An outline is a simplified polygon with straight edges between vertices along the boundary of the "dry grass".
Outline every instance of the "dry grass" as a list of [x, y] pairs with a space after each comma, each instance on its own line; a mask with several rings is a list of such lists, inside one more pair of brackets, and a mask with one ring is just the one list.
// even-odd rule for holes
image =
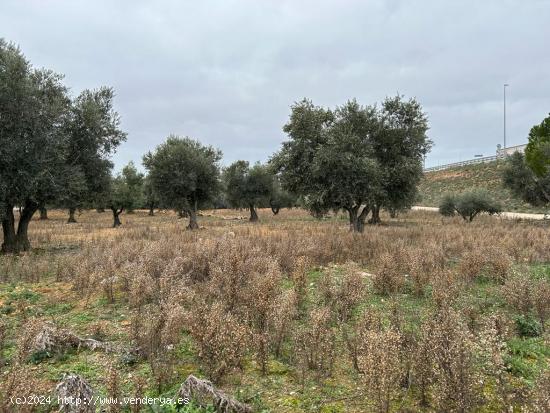
[[[278, 412], [431, 411], [470, 411], [477, 408], [498, 412], [509, 404], [535, 409], [547, 379], [538, 373], [547, 369], [549, 351], [544, 330], [549, 315], [548, 302], [549, 283], [545, 263], [550, 262], [550, 237], [543, 223], [533, 224], [482, 217], [472, 225], [426, 212], [414, 212], [392, 219], [383, 216], [385, 225], [367, 227], [363, 235], [349, 233], [346, 219], [340, 215], [317, 221], [301, 210], [285, 210], [275, 217], [269, 210], [260, 210], [260, 224], [248, 224], [243, 211], [206, 211], [199, 221], [200, 231], [184, 231], [185, 223], [170, 212], [159, 212], [152, 218], [143, 210], [123, 217], [123, 227], [111, 229], [111, 216], [90, 211], [78, 216], [78, 224], [67, 224], [64, 212], [50, 210], [48, 221], [33, 221], [30, 229], [34, 252], [22, 256], [0, 256], [0, 308], [4, 314], [0, 326], [1, 356], [6, 359], [2, 402], [28, 380], [21, 377], [22, 366], [37, 363], [27, 373], [40, 389], [51, 387], [61, 371], [76, 370], [106, 394], [172, 394], [188, 373], [201, 374], [225, 387], [243, 401]], [[77, 350], [63, 355], [34, 354], [22, 360], [16, 341], [26, 327], [50, 321], [81, 334], [125, 344], [138, 350], [132, 357]], [[514, 325], [517, 316], [532, 318], [542, 327], [538, 338], [522, 338]], [[538, 346], [537, 355], [526, 358], [509, 350], [505, 343], [532, 345], [531, 340]], [[533, 267], [545, 273], [533, 278]], [[491, 341], [497, 330], [507, 331]]]

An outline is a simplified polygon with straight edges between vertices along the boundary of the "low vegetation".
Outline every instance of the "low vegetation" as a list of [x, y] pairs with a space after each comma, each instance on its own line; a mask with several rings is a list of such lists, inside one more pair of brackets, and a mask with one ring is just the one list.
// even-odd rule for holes
[[[207, 230], [186, 232], [172, 211], [159, 211], [152, 218], [145, 209], [125, 215], [125, 225], [113, 230], [109, 215], [90, 211], [79, 215], [77, 224], [67, 225], [62, 211], [50, 210], [49, 220], [33, 220], [34, 251], [20, 256], [0, 256], [0, 293], [2, 368], [1, 402], [7, 411], [11, 394], [47, 394], [66, 372], [78, 374], [100, 395], [174, 395], [190, 374], [213, 381], [218, 388], [259, 412], [475, 411], [500, 412], [511, 407], [544, 411], [550, 356], [548, 329], [550, 290], [550, 244], [545, 223], [518, 223], [480, 215], [472, 225], [464, 225], [461, 218], [439, 218], [434, 213], [413, 212], [394, 219], [384, 215], [385, 225], [371, 227], [359, 237], [348, 231], [347, 217], [338, 214], [317, 221], [300, 208], [273, 215], [270, 210], [259, 209], [260, 223], [251, 227], [238, 211], [209, 211], [201, 218]], [[68, 344], [36, 349], [31, 343], [44, 326], [72, 338]], [[93, 348], [70, 343], [96, 343]], [[195, 406], [186, 411], [209, 411]]]
[[479, 164], [468, 165], [444, 170], [425, 173], [418, 186], [419, 198], [416, 205], [439, 207], [445, 195], [450, 194], [457, 194], [477, 189], [487, 191], [493, 199], [503, 205], [506, 211], [533, 213], [544, 213], [548, 212], [546, 207], [538, 205], [532, 205], [515, 196], [512, 190], [504, 185], [502, 176], [508, 164], [503, 160]]
[[439, 211], [442, 215], [450, 217], [454, 216], [456, 214], [462, 217], [465, 221], [472, 222], [475, 217], [482, 213], [493, 215], [502, 212], [502, 206], [492, 198], [487, 191], [478, 190], [476, 191], [471, 191], [453, 195], [449, 194], [444, 197], [439, 207]]

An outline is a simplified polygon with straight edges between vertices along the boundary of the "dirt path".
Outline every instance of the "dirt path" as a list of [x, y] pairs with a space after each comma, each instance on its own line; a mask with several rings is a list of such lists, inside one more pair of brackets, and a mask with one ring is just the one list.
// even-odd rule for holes
[[[499, 215], [502, 217], [512, 219], [524, 219], [541, 220], [545, 218], [545, 214], [524, 213], [512, 212], [503, 212]], [[412, 209], [415, 210], [438, 212], [438, 207], [413, 206]]]

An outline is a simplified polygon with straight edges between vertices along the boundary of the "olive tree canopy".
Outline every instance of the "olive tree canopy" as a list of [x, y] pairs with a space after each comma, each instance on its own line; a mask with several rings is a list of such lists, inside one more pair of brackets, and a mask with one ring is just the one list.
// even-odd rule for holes
[[472, 222], [475, 217], [481, 213], [486, 213], [490, 215], [499, 214], [502, 210], [500, 203], [493, 199], [486, 190], [476, 190], [457, 194], [449, 194], [445, 195], [439, 207], [439, 212], [445, 216], [453, 216], [456, 214], [460, 215], [465, 221]]
[[375, 106], [361, 106], [354, 99], [332, 111], [315, 105], [306, 99], [292, 106], [290, 119], [283, 129], [291, 138], [283, 144], [282, 149], [270, 160], [280, 175], [283, 188], [302, 197], [306, 205], [314, 214], [319, 215], [330, 210], [344, 210], [348, 212], [351, 230], [362, 232], [369, 212], [373, 213], [373, 221], [377, 223], [379, 208], [402, 208], [410, 206], [416, 196], [416, 187], [422, 175], [422, 159], [431, 146], [426, 136], [427, 121], [420, 105], [413, 99], [404, 102], [401, 96], [385, 99], [380, 109]]
[[225, 169], [223, 173], [223, 180], [225, 188], [226, 200], [233, 208], [248, 208], [250, 212], [250, 221], [254, 222], [258, 221], [258, 217], [256, 209], [259, 206], [267, 205], [273, 194], [274, 186], [274, 177], [272, 171], [268, 166], [257, 163], [250, 167], [248, 162], [240, 160], [235, 162]]
[[142, 198], [142, 190], [143, 174], [139, 173], [132, 161], [123, 168], [121, 173], [112, 178], [110, 182], [107, 200], [107, 204], [113, 215], [113, 227], [115, 228], [121, 225], [120, 214], [125, 210], [130, 211], [139, 206]]
[[105, 194], [108, 190], [113, 165], [109, 158], [119, 145], [126, 140], [126, 135], [120, 128], [120, 117], [113, 107], [114, 91], [106, 86], [95, 90], [84, 90], [71, 104], [70, 117], [67, 123], [67, 132], [69, 139], [67, 159], [68, 168], [67, 181], [67, 189], [61, 200], [61, 205], [69, 209], [69, 222], [75, 222], [74, 213], [77, 208], [101, 204]]
[[[69, 102], [65, 86], [61, 83], [62, 76], [51, 71], [34, 69], [17, 47], [0, 39], [0, 216], [2, 220], [3, 236], [2, 252], [17, 252], [31, 249], [27, 233], [29, 223], [39, 204], [59, 194], [63, 186], [67, 137], [64, 130]], [[15, 206], [21, 207], [21, 213], [16, 229]]]
[[167, 207], [186, 212], [190, 217], [188, 229], [194, 229], [198, 228], [196, 213], [200, 209], [210, 204], [218, 193], [220, 185], [219, 176], [219, 162], [221, 158], [221, 151], [210, 146], [204, 146], [199, 142], [188, 137], [182, 138], [172, 134], [167, 140], [156, 148], [154, 152], [147, 153], [143, 158], [143, 164], [148, 171], [148, 175], [154, 190], [162, 204]]
[[507, 160], [507, 164], [503, 174], [503, 180], [504, 186], [508, 187], [515, 196], [534, 206], [547, 206], [550, 202], [550, 115], [538, 125], [532, 127], [529, 134], [529, 141], [526, 149], [525, 154], [517, 153], [512, 154]]

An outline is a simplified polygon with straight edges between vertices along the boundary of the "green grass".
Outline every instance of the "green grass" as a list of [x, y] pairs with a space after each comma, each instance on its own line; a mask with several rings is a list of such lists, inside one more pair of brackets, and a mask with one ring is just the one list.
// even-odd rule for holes
[[502, 173], [505, 167], [505, 162], [501, 160], [492, 162], [470, 165], [432, 172], [427, 172], [419, 187], [421, 198], [419, 205], [434, 207], [438, 207], [444, 195], [450, 193], [459, 193], [475, 189], [485, 189], [497, 200], [501, 202], [506, 211], [534, 213], [543, 213], [548, 212], [543, 208], [536, 208], [529, 205], [514, 197], [508, 189], [503, 187], [502, 182]]

